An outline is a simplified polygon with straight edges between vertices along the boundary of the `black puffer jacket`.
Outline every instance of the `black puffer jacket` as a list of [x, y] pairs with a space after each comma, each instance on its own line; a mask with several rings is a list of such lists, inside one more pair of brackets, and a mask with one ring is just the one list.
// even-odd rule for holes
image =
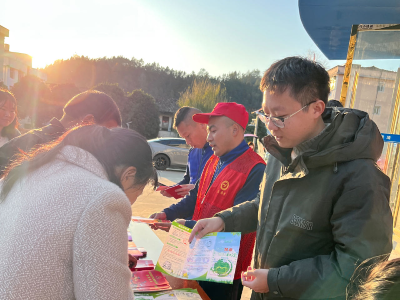
[[317, 138], [296, 148], [299, 154], [295, 160], [291, 162], [290, 155], [291, 149], [280, 149], [273, 138], [267, 136], [265, 146], [273, 157], [269, 159], [262, 184], [261, 198], [223, 212], [218, 215], [224, 219], [227, 231], [257, 232], [254, 268], [269, 268], [268, 281], [270, 292], [266, 294], [253, 293], [252, 299], [345, 299], [345, 290], [350, 278], [358, 264], [367, 258], [391, 252], [392, 246], [392, 217], [388, 202], [389, 198], [390, 180], [377, 166], [376, 162], [382, 151], [383, 141], [376, 125], [364, 112], [346, 109], [337, 110], [327, 109], [324, 116], [324, 121], [331, 124]]

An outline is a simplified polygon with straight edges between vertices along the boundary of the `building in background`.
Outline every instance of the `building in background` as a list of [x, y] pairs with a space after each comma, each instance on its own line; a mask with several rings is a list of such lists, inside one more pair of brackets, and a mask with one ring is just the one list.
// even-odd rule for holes
[[32, 57], [27, 54], [14, 52], [10, 52], [10, 46], [5, 43], [5, 38], [9, 36], [9, 30], [1, 25], [0, 28], [0, 81], [9, 88], [11, 87], [23, 77], [29, 74], [36, 76], [40, 78], [45, 81], [47, 80], [47, 75], [44, 73], [32, 68]]
[[400, 143], [394, 142], [400, 133], [400, 5], [398, 0], [343, 0], [331, 1], [309, 0], [298, 0], [300, 17], [306, 31], [325, 56], [330, 60], [346, 60], [345, 65], [336, 67], [330, 70], [332, 93], [330, 97], [340, 101], [346, 108], [356, 108], [366, 111], [377, 124], [381, 132], [394, 135], [387, 137], [382, 156], [377, 163], [385, 174], [391, 179], [390, 206], [393, 213], [394, 229], [392, 257], [400, 257]]
[[[393, 94], [395, 87], [397, 72], [372, 67], [362, 67], [361, 65], [353, 64], [351, 73], [352, 81], [349, 86], [350, 94], [347, 98], [344, 106], [365, 111], [369, 114], [370, 118], [376, 123], [381, 133], [388, 133], [390, 130], [392, 110], [395, 100]], [[331, 91], [329, 95], [329, 99], [339, 100], [340, 98], [345, 68], [345, 66], [336, 66], [328, 71], [331, 81]]]
[[171, 99], [163, 99], [165, 100], [156, 99], [156, 103], [158, 107], [160, 114], [159, 119], [160, 117], [160, 128], [159, 132], [158, 137], [176, 137], [179, 135], [173, 129], [173, 122], [174, 116], [179, 107], [176, 99], [169, 98]]

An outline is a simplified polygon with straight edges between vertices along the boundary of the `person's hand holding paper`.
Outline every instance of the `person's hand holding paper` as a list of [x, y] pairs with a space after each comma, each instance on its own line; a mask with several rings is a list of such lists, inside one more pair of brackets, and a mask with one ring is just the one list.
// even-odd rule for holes
[[173, 197], [177, 199], [181, 198], [189, 194], [190, 190], [191, 190], [196, 186], [193, 184], [181, 184], [183, 185], [170, 186], [172, 187], [164, 186], [159, 186], [157, 189], [158, 192], [159, 190], [161, 194], [166, 197]]
[[212, 217], [214, 218], [210, 218], [199, 220], [194, 227], [191, 232], [189, 239], [189, 243], [191, 243], [194, 238], [199, 239], [203, 237], [207, 234], [213, 232], [219, 232], [224, 230], [225, 226], [225, 224], [223, 220], [219, 217]]
[[167, 232], [169, 231], [171, 225], [170, 221], [168, 221], [165, 213], [163, 212], [157, 212], [159, 213], [154, 213], [148, 217], [151, 219], [165, 220], [165, 222], [161, 223], [157, 223], [149, 224], [150, 227], [154, 230], [159, 230], [157, 229], [163, 230]]

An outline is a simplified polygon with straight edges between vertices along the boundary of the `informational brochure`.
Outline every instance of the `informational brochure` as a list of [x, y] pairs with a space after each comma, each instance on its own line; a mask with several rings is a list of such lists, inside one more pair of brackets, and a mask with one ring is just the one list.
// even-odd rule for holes
[[210, 233], [200, 239], [194, 239], [190, 245], [188, 239], [192, 230], [173, 221], [166, 243], [164, 245], [155, 269], [172, 276], [184, 279], [191, 280], [209, 281], [223, 283], [232, 284], [235, 272], [239, 249], [240, 245], [241, 233], [235, 232], [226, 232]]
[[190, 289], [186, 288], [188, 289], [182, 289], [174, 290], [166, 292], [141, 293], [135, 293], [135, 300], [201, 300], [201, 298], [196, 289]]

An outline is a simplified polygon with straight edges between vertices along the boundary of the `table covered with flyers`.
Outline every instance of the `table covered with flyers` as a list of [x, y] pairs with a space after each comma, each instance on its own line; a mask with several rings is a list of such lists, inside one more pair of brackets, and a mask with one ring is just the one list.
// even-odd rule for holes
[[210, 299], [200, 286], [196, 280], [187, 280], [171, 276], [153, 269], [158, 260], [164, 245], [157, 236], [147, 224], [131, 222], [129, 229], [130, 237], [132, 240], [128, 245], [128, 250], [131, 254], [145, 250], [145, 258], [139, 257], [138, 264], [139, 268], [134, 271], [132, 276], [131, 285], [135, 295], [135, 299], [148, 300], [158, 299], [162, 300], [201, 299], [208, 300]]

